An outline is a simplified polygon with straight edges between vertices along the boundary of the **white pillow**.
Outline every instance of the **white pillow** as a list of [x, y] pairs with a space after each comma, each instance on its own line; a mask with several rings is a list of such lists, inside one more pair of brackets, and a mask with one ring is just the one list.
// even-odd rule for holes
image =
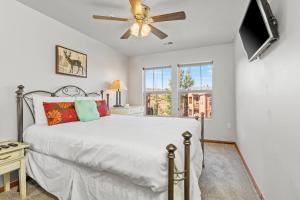
[[45, 112], [43, 105], [43, 102], [50, 102], [48, 103], [55, 102], [74, 102], [76, 98], [72, 97], [48, 97], [36, 95], [34, 95], [32, 96], [33, 100], [33, 104], [35, 119], [35, 123], [38, 124], [42, 125], [46, 125], [48, 124]]
[[93, 100], [96, 101], [101, 100], [103, 99], [99, 96], [95, 96], [91, 97], [75, 97], [75, 100]]

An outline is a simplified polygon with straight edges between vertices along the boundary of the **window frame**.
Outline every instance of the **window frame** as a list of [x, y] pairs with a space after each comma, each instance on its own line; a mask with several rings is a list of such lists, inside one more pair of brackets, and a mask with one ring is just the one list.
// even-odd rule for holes
[[[164, 69], [168, 68], [171, 69], [171, 81], [173, 80], [172, 67], [172, 65], [165, 65], [167, 66], [153, 67], [146, 67], [142, 68], [143, 72], [143, 102], [145, 109], [145, 116], [150, 117], [171, 117], [173, 116], [172, 107], [172, 100], [171, 103], [171, 113], [169, 116], [153, 115], [147, 115], [147, 95], [150, 94], [160, 95], [161, 94], [168, 94], [172, 97], [173, 92], [172, 91], [172, 85], [170, 89], [171, 90], [164, 90], [158, 91], [160, 90], [154, 91], [156, 90], [151, 91], [147, 91], [146, 88], [146, 75], [145, 71], [148, 70], [155, 70]], [[163, 78], [163, 75], [162, 76]], [[153, 86], [154, 88], [154, 85]]]
[[[178, 64], [177, 67], [177, 94], [178, 112], [178, 117], [183, 118], [191, 118], [193, 117], [183, 116], [182, 117], [181, 110], [181, 95], [183, 94], [187, 94], [192, 92], [195, 93], [207, 93], [211, 95], [212, 97], [212, 108], [211, 117], [209, 118], [204, 118], [207, 120], [213, 120], [214, 116], [215, 107], [214, 98], [214, 62], [212, 61], [205, 61], [207, 62], [203, 62], [188, 64]], [[204, 65], [211, 65], [212, 71], [212, 83], [211, 90], [189, 90], [191, 89], [185, 90], [181, 89], [179, 85], [179, 78], [180, 68], [185, 67], [206, 66]], [[188, 111], [189, 113], [189, 110]]]

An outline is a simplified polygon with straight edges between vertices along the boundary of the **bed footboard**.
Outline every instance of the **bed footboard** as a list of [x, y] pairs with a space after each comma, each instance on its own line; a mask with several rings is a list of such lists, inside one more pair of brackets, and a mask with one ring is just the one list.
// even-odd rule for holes
[[[182, 135], [184, 139], [183, 143], [185, 148], [184, 153], [184, 171], [180, 172], [174, 170], [176, 169], [175, 162], [175, 152], [177, 149], [175, 145], [171, 144], [169, 144], [166, 148], [168, 152], [168, 200], [174, 200], [174, 184], [176, 184], [179, 182], [183, 181], [184, 183], [184, 200], [190, 200], [190, 149], [192, 134], [188, 131], [182, 134]], [[202, 148], [203, 156], [202, 165], [204, 168], [204, 115], [205, 114], [201, 113], [201, 138], [200, 140]], [[196, 120], [200, 119], [198, 118], [196, 117]]]

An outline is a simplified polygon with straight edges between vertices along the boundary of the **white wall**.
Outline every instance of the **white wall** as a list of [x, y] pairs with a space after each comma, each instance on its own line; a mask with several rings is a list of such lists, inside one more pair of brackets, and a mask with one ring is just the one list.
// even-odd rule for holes
[[[235, 114], [234, 79], [234, 65], [233, 44], [224, 44], [224, 45], [204, 47], [195, 49], [184, 50], [134, 57], [130, 58], [128, 75], [129, 87], [129, 104], [143, 104], [143, 81], [142, 72], [144, 67], [172, 66], [174, 76], [176, 76], [177, 64], [199, 63], [209, 61], [213, 61], [213, 120], [206, 120], [206, 139], [213, 139], [235, 141], [236, 137], [235, 132]], [[172, 95], [172, 103], [175, 104], [173, 112], [174, 114], [177, 110], [178, 104], [177, 95]], [[176, 81], [172, 81], [175, 86], [171, 87], [176, 89]], [[227, 128], [227, 123], [231, 123], [231, 128]]]
[[[69, 84], [77, 85], [89, 91], [98, 91], [107, 87], [110, 81], [114, 79], [120, 79], [127, 83], [127, 76], [128, 58], [122, 55], [111, 48], [88, 37], [24, 5], [14, 0], [0, 0], [0, 56], [1, 60], [0, 65], [0, 108], [1, 112], [0, 129], [0, 140], [9, 139], [16, 139], [17, 135], [16, 126], [16, 113], [15, 92], [17, 85], [21, 84], [25, 85], [27, 91], [37, 89], [53, 90], [61, 86]], [[59, 44], [84, 53], [88, 54], [88, 79], [59, 75], [55, 74], [55, 45]], [[126, 94], [122, 100], [126, 102]], [[110, 100], [114, 101], [113, 96]]]
[[246, 159], [262, 192], [267, 200], [300, 200], [300, 175], [299, 171], [300, 161], [300, 147], [299, 143], [300, 139], [300, 80], [300, 39], [299, 12], [300, 2], [295, 0], [271, 0], [271, 6], [275, 15], [279, 21], [279, 29], [281, 36], [280, 40], [270, 49], [266, 53], [261, 59], [251, 63], [248, 62], [239, 36], [237, 36], [235, 43], [236, 71], [236, 101], [237, 123], [237, 132], [238, 144], [242, 153]]

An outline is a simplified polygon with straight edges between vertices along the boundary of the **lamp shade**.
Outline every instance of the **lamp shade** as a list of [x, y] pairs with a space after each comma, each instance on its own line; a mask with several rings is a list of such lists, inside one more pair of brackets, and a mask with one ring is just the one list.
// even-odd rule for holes
[[108, 90], [112, 91], [116, 91], [121, 90], [119, 91], [123, 90], [127, 90], [127, 88], [123, 82], [119, 80], [114, 80], [109, 87]]

